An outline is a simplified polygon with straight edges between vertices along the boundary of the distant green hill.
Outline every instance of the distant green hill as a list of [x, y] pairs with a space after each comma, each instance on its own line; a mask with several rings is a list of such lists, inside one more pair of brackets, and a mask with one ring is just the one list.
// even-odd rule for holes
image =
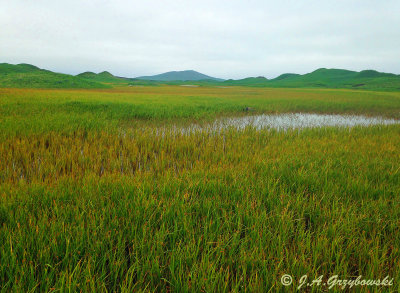
[[284, 73], [286, 74], [281, 74], [281, 75], [271, 80], [271, 81], [275, 81], [287, 79], [294, 78], [298, 76], [299, 76], [299, 74], [289, 73]]
[[98, 82], [111, 83], [125, 83], [129, 82], [129, 79], [120, 77], [117, 77], [113, 75], [109, 72], [108, 71], [104, 71], [102, 72], [97, 74], [93, 72], [85, 72], [77, 75], [77, 77], [78, 77]]
[[21, 88], [107, 88], [110, 86], [100, 83], [84, 79], [79, 77], [73, 76], [67, 74], [55, 73], [47, 70], [41, 69], [35, 66], [28, 64], [22, 64], [14, 65], [6, 63], [0, 63], [0, 87]]
[[276, 78], [269, 80], [266, 79], [262, 80], [255, 78], [249, 78], [238, 80], [227, 80], [222, 84], [229, 85], [268, 87], [299, 88], [347, 88], [356, 89], [379, 90], [400, 90], [400, 76], [395, 74], [378, 72], [374, 70], [366, 70], [359, 72], [341, 69], [331, 69], [321, 68], [309, 73], [302, 75], [289, 73], [280, 75]]
[[389, 77], [396, 77], [396, 75], [391, 73], [383, 73], [373, 70], [364, 70], [360, 72], [359, 72], [356, 77], [359, 78], [372, 78]]
[[335, 87], [341, 85], [345, 83], [356, 76], [358, 72], [340, 69], [331, 69], [321, 68], [309, 73], [302, 75], [293, 76], [289, 78], [274, 80], [271, 85], [278, 85], [290, 87]]
[[193, 70], [187, 70], [183, 71], [172, 71], [156, 75], [150, 76], [143, 76], [135, 78], [136, 79], [142, 80], [163, 81], [198, 81], [203, 80], [224, 81], [221, 79], [215, 78], [198, 72]]
[[233, 80], [231, 79], [224, 82], [226, 84], [238, 85], [249, 86], [262, 86], [268, 83], [268, 79], [267, 79], [264, 77], [248, 77], [250, 78], [246, 78], [237, 80]]
[[[16, 65], [5, 63], [0, 63], [0, 74], [22, 73], [34, 72], [37, 71], [41, 70], [41, 69], [33, 65], [28, 64], [24, 64], [24, 63]], [[44, 70], [43, 70], [41, 71], [46, 71]]]
[[270, 80], [264, 77], [252, 77], [236, 80], [224, 80], [212, 77], [192, 70], [180, 71], [174, 71], [152, 76], [144, 76], [136, 78], [131, 78], [117, 77], [106, 71], [97, 74], [93, 72], [84, 72], [75, 76], [53, 72], [48, 70], [41, 69], [33, 65], [27, 64], [22, 64], [14, 65], [6, 63], [0, 63], [0, 87], [21, 88], [109, 88], [115, 85], [121, 86], [125, 85], [134, 86], [158, 86], [163, 84], [174, 85], [224, 86], [278, 87], [287, 88], [336, 88], [359, 89], [385, 91], [400, 91], [400, 75], [389, 73], [384, 73], [373, 70], [364, 70], [360, 72], [341, 69], [333, 69], [321, 68], [309, 73], [303, 75], [292, 73], [286, 73]]

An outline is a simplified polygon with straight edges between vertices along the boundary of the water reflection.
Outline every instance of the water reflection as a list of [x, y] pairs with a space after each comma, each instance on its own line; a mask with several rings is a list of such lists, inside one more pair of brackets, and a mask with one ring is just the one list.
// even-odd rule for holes
[[321, 114], [295, 113], [290, 113], [288, 114], [267, 114], [251, 116], [218, 119], [212, 123], [207, 125], [190, 125], [192, 126], [182, 128], [176, 127], [175, 130], [180, 130], [184, 133], [206, 130], [217, 131], [221, 130], [225, 128], [233, 127], [237, 129], [242, 129], [248, 126], [251, 126], [257, 129], [272, 129], [281, 130], [324, 127], [347, 127], [362, 126], [399, 124], [400, 120], [390, 119], [379, 117], [370, 117], [354, 115], [343, 115]]

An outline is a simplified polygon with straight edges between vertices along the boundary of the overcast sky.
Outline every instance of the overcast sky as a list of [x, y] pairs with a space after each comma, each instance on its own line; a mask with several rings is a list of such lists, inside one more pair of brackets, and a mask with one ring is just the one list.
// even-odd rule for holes
[[212, 76], [224, 78], [239, 78], [262, 75], [270, 78], [286, 72], [306, 73], [321, 67], [357, 70], [369, 69], [400, 74], [400, 0], [373, 1], [365, 0], [294, 1], [236, 0], [223, 1], [213, 0], [192, 1], [144, 0], [139, 1], [123, 0], [67, 0], [0, 0], [0, 62], [15, 63], [30, 63], [53, 71], [75, 74], [85, 71], [99, 72], [107, 70], [116, 75], [129, 77], [158, 74], [166, 71], [192, 69]]

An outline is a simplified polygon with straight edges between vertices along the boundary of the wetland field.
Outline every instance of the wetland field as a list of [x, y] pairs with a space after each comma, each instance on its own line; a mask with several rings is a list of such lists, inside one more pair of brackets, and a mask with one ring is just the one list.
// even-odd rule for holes
[[[322, 275], [324, 281], [335, 274], [340, 278], [391, 279], [391, 287], [356, 287], [356, 291], [400, 291], [400, 92], [383, 92], [337, 89], [294, 89], [202, 86], [187, 87], [169, 86], [116, 87], [111, 89], [0, 89], [0, 292], [295, 292], [301, 277], [305, 275], [312, 280]], [[280, 278], [286, 274], [292, 275], [293, 283], [285, 288]], [[300, 289], [305, 292], [326, 292], [325, 286]], [[332, 290], [347, 291], [338, 285]]]

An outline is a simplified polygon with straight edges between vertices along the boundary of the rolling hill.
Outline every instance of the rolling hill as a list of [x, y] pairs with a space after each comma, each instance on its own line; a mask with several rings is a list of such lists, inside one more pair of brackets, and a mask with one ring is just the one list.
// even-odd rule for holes
[[342, 69], [333, 69], [321, 68], [309, 73], [305, 74], [286, 73], [272, 79], [268, 79], [264, 77], [252, 77], [236, 80], [231, 79], [227, 80], [218, 79], [192, 70], [178, 71], [173, 71], [151, 76], [143, 76], [135, 78], [127, 78], [115, 76], [106, 71], [98, 73], [90, 72], [84, 72], [75, 76], [61, 73], [57, 73], [28, 64], [19, 64], [15, 65], [6, 63], [0, 63], [0, 87], [19, 88], [109, 88], [113, 85], [150, 86], [156, 86], [164, 84], [174, 85], [193, 84], [204, 86], [237, 86], [299, 88], [337, 88], [358, 89], [388, 91], [400, 91], [400, 75], [380, 72], [373, 70], [354, 71]]
[[299, 74], [289, 73], [284, 73], [286, 74], [282, 74], [277, 77], [271, 80], [274, 81], [285, 80], [297, 77], [298, 75], [299, 77]]
[[261, 80], [258, 78], [249, 78], [238, 80], [228, 80], [222, 83], [229, 85], [252, 86], [265, 87], [299, 88], [347, 88], [356, 89], [379, 90], [400, 90], [400, 76], [389, 73], [384, 73], [373, 70], [365, 70], [360, 72], [341, 69], [331, 69], [321, 68], [309, 73], [302, 75], [289, 73], [280, 75], [276, 78], [269, 80], [265, 79]]
[[253, 86], [264, 85], [269, 82], [267, 81], [269, 80], [264, 77], [250, 77], [242, 79], [236, 80], [231, 79], [224, 82], [227, 84], [230, 84], [248, 86]]
[[206, 80], [219, 81], [223, 81], [223, 79], [221, 79], [209, 76], [206, 75], [193, 70], [187, 70], [183, 71], [172, 71], [156, 75], [150, 76], [143, 76], [137, 77], [134, 79], [142, 80], [163, 81], [197, 81]]
[[130, 80], [129, 79], [121, 77], [114, 76], [114, 75], [107, 71], [104, 71], [97, 74], [93, 72], [86, 72], [76, 75], [78, 77], [93, 81], [99, 82], [110, 83], [126, 83]]
[[57, 73], [42, 69], [30, 64], [20, 64], [16, 65], [5, 63], [0, 63], [0, 87], [17, 88], [109, 88], [109, 86], [104, 84], [74, 76], [66, 74]]

